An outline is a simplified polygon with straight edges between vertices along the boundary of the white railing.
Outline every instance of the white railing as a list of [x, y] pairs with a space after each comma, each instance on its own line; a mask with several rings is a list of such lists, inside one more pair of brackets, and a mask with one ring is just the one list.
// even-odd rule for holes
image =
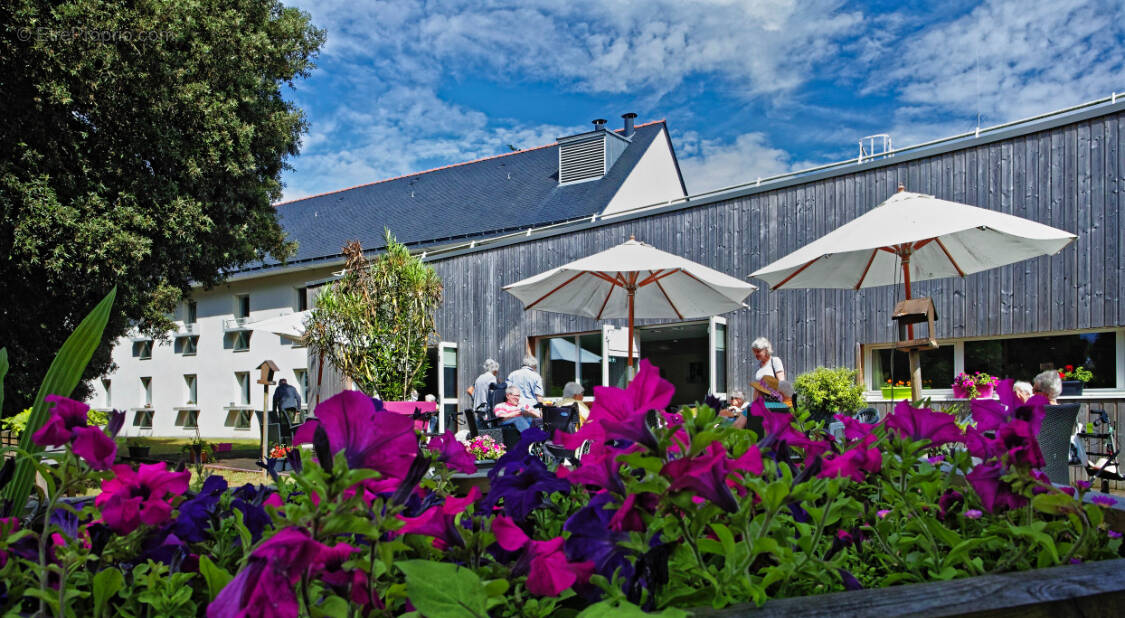
[[247, 326], [250, 322], [250, 317], [237, 317], [235, 318], [223, 320], [223, 327], [224, 331], [248, 330]]

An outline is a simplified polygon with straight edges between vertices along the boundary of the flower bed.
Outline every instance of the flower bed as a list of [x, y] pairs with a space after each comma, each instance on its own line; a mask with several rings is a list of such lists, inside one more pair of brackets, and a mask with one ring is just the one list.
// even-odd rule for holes
[[[714, 410], [701, 405], [690, 418], [666, 412], [674, 390], [646, 360], [628, 390], [596, 387], [589, 422], [576, 434], [555, 437], [570, 447], [589, 439], [593, 447], [577, 468], [549, 468], [528, 449], [547, 435], [532, 429], [489, 471], [490, 491], [452, 494], [454, 472], [475, 473], [475, 457], [449, 433], [421, 444], [409, 417], [382, 411], [379, 403], [351, 390], [322, 403], [293, 440], [313, 447], [284, 453], [295, 473], [273, 477], [274, 486], [231, 487], [219, 476], [189, 488], [189, 474], [160, 465], [114, 465], [116, 414], [105, 431], [87, 425], [85, 405], [55, 397], [48, 422], [34, 434], [36, 444], [67, 446], [60, 465], [44, 470], [50, 490], [40, 509], [10, 511], [0, 522], [0, 563], [4, 612], [58, 614], [60, 600], [86, 594], [94, 613], [117, 615], [396, 615], [414, 610], [434, 617], [455, 605], [472, 614], [546, 616], [595, 606], [608, 611], [635, 605], [651, 610], [767, 603], [771, 599], [975, 576], [1117, 557], [1121, 536], [1105, 526], [1103, 510], [1114, 498], [1088, 495], [1089, 483], [1057, 489], [1036, 469], [1044, 463], [1035, 438], [1044, 415], [1042, 397], [1019, 405], [1004, 382], [997, 399], [972, 401], [973, 426], [964, 429], [948, 414], [900, 403], [882, 424], [867, 425], [843, 416], [844, 439], [837, 442], [784, 411], [766, 409], [759, 399], [749, 412], [762, 420], [762, 435], [722, 427]], [[97, 498], [64, 505], [60, 498], [75, 482], [100, 482]]]

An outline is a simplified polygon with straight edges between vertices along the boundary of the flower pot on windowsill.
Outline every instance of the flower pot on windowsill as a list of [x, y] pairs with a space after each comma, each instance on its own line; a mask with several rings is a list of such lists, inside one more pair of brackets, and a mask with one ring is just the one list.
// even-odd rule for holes
[[909, 400], [912, 394], [910, 386], [895, 386], [891, 387], [882, 387], [881, 391], [884, 399], [891, 400]]
[[1083, 394], [1085, 383], [1079, 380], [1063, 380], [1062, 385], [1061, 396], [1078, 396]]

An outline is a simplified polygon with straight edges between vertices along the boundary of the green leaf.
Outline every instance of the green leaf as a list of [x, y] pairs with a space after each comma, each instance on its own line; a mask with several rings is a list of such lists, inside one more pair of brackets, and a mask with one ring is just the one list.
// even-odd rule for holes
[[481, 618], [487, 616], [487, 596], [481, 581], [475, 573], [468, 569], [453, 564], [416, 560], [395, 563], [406, 576], [407, 596], [416, 608], [425, 615], [430, 616]]
[[[47, 420], [49, 412], [45, 397], [50, 394], [69, 396], [78, 384], [87, 365], [100, 342], [116, 296], [116, 286], [103, 299], [82, 321], [65, 342], [49, 368], [37, 394], [27, 426], [21, 437], [20, 447], [32, 454], [40, 452], [41, 448], [32, 442], [31, 437]], [[32, 489], [33, 475], [31, 462], [24, 458], [18, 464], [12, 479], [6, 488], [4, 496], [14, 505], [25, 505]]]
[[509, 588], [509, 584], [507, 580], [499, 579], [490, 581], [484, 585], [484, 590], [488, 598], [502, 596]]
[[1059, 515], [1065, 513], [1073, 512], [1077, 510], [1077, 506], [1075, 502], [1071, 497], [1061, 493], [1045, 493], [1034, 496], [1031, 501], [1031, 505], [1034, 509], [1047, 514], [1054, 515]]
[[199, 557], [199, 571], [203, 576], [206, 581], [208, 588], [208, 600], [213, 601], [227, 584], [234, 578], [227, 570], [214, 564], [210, 558], [206, 555], [201, 554]]
[[347, 616], [349, 608], [348, 602], [344, 599], [333, 594], [318, 604], [314, 604], [311, 610], [311, 614], [313, 618], [332, 617]]
[[[121, 572], [117, 568], [111, 567], [101, 571], [94, 576], [93, 581], [94, 611], [94, 616], [102, 616], [108, 602], [124, 585], [124, 578]], [[206, 558], [201, 555], [201, 560]]]

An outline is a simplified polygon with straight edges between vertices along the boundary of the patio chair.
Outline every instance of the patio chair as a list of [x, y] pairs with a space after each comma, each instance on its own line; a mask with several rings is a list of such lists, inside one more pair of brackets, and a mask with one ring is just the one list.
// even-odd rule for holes
[[1070, 440], [1081, 404], [1075, 403], [1045, 406], [1046, 414], [1038, 438], [1039, 445], [1046, 463], [1043, 469], [1052, 483], [1069, 484], [1069, 460]]
[[543, 428], [552, 438], [543, 445], [549, 454], [560, 463], [569, 459], [572, 463], [576, 463], [575, 451], [554, 442], [553, 438], [556, 431], [566, 433], [574, 433], [577, 429], [579, 417], [577, 403], [569, 406], [542, 406], [543, 422]]

